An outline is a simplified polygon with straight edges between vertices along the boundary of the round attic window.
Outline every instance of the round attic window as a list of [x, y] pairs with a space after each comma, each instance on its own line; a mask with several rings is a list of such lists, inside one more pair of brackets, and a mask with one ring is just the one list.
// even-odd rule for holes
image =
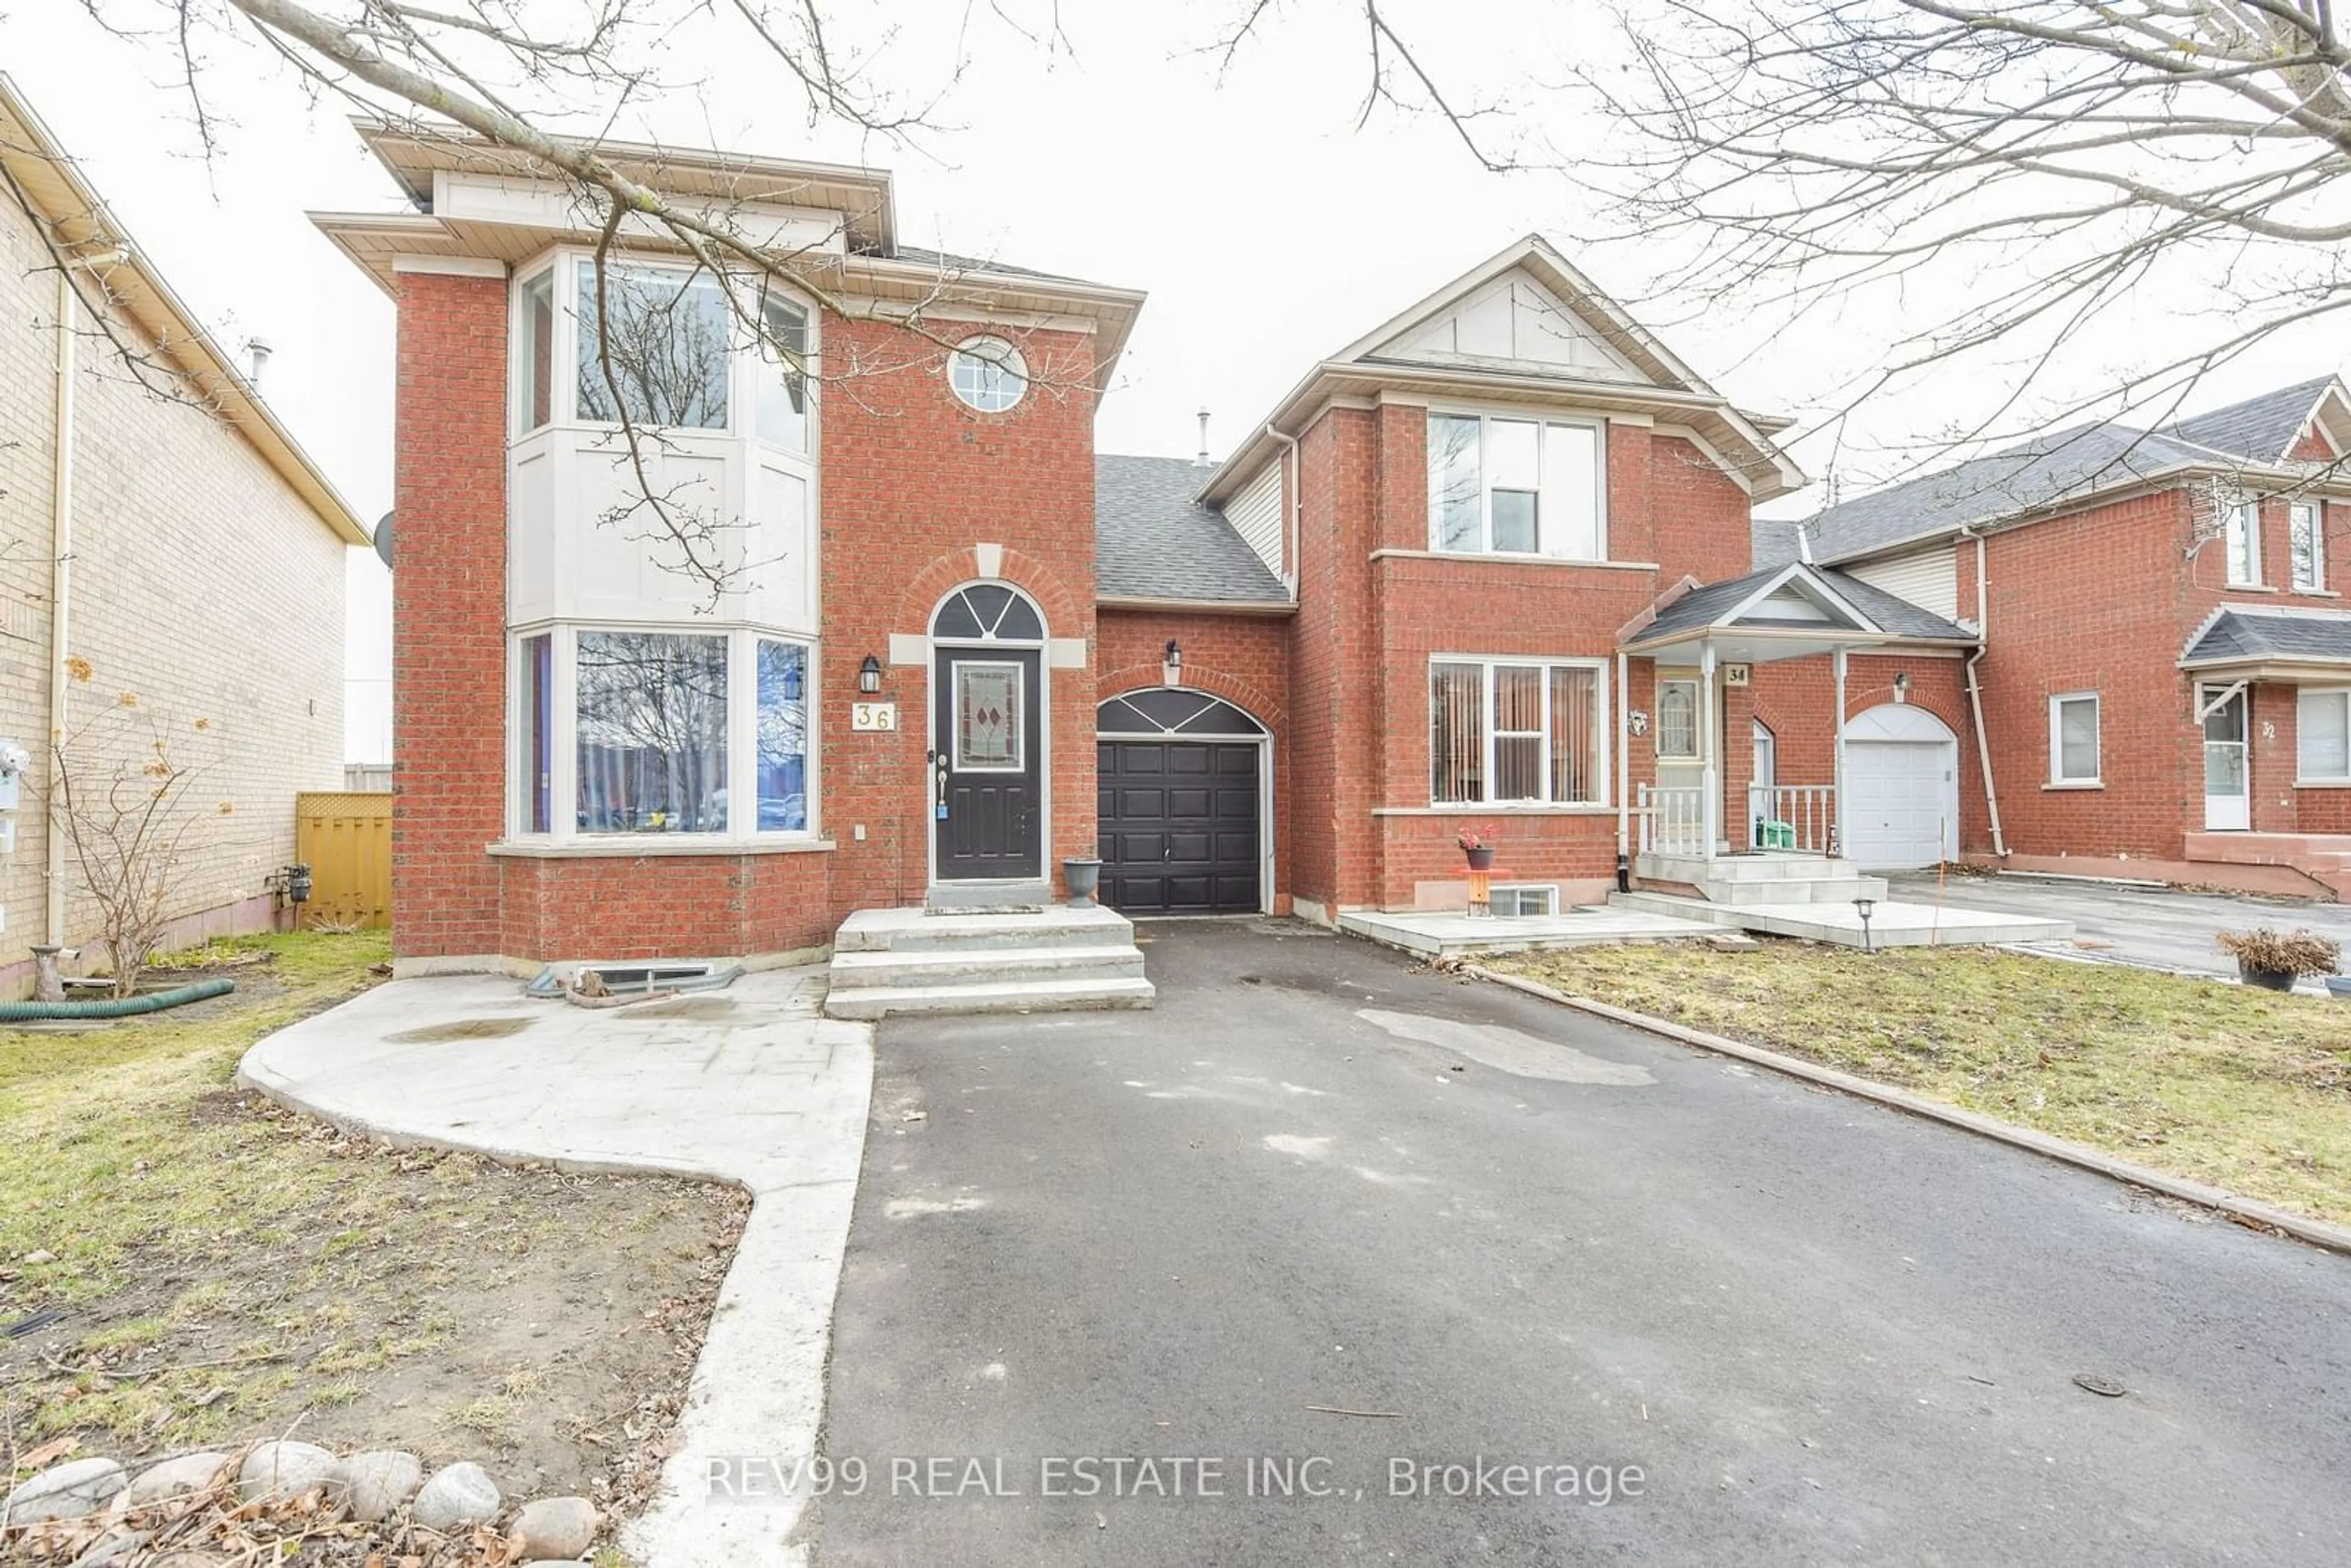
[[992, 413], [1008, 411], [1020, 402], [1028, 388], [1028, 373], [1024, 358], [1013, 344], [997, 336], [979, 336], [964, 340], [949, 357], [948, 374], [951, 387], [959, 400], [978, 412]]

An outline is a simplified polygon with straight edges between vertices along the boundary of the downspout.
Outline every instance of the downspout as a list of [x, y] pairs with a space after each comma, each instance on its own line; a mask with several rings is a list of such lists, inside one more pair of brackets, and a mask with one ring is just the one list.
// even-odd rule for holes
[[1995, 855], [2004, 861], [2008, 856], [1998, 803], [1991, 757], [1989, 749], [1978, 665], [1988, 652], [1988, 592], [1986, 576], [1986, 547], [1983, 536], [1964, 526], [1959, 531], [1962, 537], [1973, 538], [1976, 550], [1977, 624], [1980, 645], [1965, 663], [1965, 674], [1970, 712], [1988, 810], [1989, 823]]
[[1286, 447], [1289, 475], [1289, 504], [1285, 508], [1285, 543], [1288, 580], [1293, 602], [1298, 599], [1302, 572], [1299, 550], [1302, 515], [1302, 469], [1298, 439], [1282, 433], [1270, 421], [1264, 427], [1265, 434]]
[[62, 806], [62, 767], [57, 748], [66, 731], [70, 588], [71, 584], [75, 349], [74, 324], [79, 300], [63, 260], [57, 273], [55, 431], [48, 720], [50, 731], [45, 817], [47, 894], [44, 942], [61, 946], [66, 941], [66, 849]]
[[1618, 891], [1629, 891], [1630, 851], [1630, 742], [1624, 715], [1629, 706], [1628, 657], [1620, 645], [1615, 656], [1616, 674], [1614, 735], [1617, 807], [1616, 850], [1616, 877]]

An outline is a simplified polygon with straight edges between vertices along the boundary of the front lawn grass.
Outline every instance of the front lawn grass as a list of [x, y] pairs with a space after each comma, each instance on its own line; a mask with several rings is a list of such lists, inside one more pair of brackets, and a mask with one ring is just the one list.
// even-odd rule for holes
[[126, 1463], [170, 1448], [239, 1443], [286, 1432], [340, 1447], [406, 1447], [434, 1459], [476, 1458], [500, 1478], [620, 1503], [649, 1472], [644, 1447], [675, 1407], [746, 1206], [736, 1192], [691, 1183], [508, 1169], [466, 1155], [390, 1149], [282, 1110], [233, 1084], [237, 1060], [259, 1038], [371, 986], [388, 946], [382, 933], [298, 935], [220, 942], [168, 964], [234, 976], [235, 994], [81, 1032], [0, 1029], [0, 1327], [26, 1331], [0, 1340], [0, 1445], [17, 1453], [65, 1437]]
[[1971, 949], [1898, 949], [1876, 953], [1769, 939], [1750, 952], [1677, 945], [1587, 948], [1486, 958], [1487, 967], [1531, 977], [1565, 991], [1785, 1052], [2099, 1148], [2145, 1165], [2337, 1223], [2351, 1223], [2351, 1007], [2323, 998], [2290, 996], [2167, 974]]

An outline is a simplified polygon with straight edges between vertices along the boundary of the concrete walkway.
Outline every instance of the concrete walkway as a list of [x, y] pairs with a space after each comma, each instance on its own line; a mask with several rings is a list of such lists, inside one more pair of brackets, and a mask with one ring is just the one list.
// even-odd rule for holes
[[786, 1541], [800, 1511], [797, 1499], [758, 1508], [714, 1502], [705, 1480], [712, 1458], [748, 1458], [786, 1466], [815, 1450], [831, 1314], [862, 1158], [873, 1064], [871, 1026], [820, 1019], [822, 971], [808, 968], [746, 976], [726, 990], [601, 1011], [526, 998], [512, 978], [456, 977], [397, 980], [262, 1040], [245, 1056], [238, 1079], [287, 1105], [392, 1139], [587, 1170], [668, 1173], [737, 1184], [753, 1196], [753, 1209], [720, 1295], [681, 1418], [682, 1438], [653, 1509], [624, 1530], [624, 1545], [644, 1568], [764, 1568], [804, 1560]]
[[2023, 876], [1950, 877], [1941, 883], [1930, 873], [1895, 873], [1889, 879], [1896, 898], [1924, 902], [1940, 896], [1948, 905], [2069, 921], [2075, 928], [2076, 948], [2116, 960], [2161, 968], [2234, 975], [2235, 961], [2216, 946], [2218, 933], [2265, 925], [2288, 929], [2308, 927], [2341, 941], [2351, 953], [2351, 906], [2243, 894], [2204, 893], [2087, 881], [2063, 881]]

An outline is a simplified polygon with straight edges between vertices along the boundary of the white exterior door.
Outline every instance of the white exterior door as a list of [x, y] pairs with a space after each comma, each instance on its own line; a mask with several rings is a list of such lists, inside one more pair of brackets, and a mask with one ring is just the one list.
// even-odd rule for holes
[[1907, 705], [1886, 705], [1856, 716], [1848, 724], [1845, 759], [1844, 857], [1865, 870], [1895, 870], [1930, 866], [1958, 857], [1958, 742], [1951, 731], [1931, 714]]
[[2209, 708], [2202, 721], [2205, 783], [2205, 829], [2211, 831], [2244, 831], [2250, 828], [2246, 688], [2241, 686], [2222, 699], [2220, 688], [2199, 687], [2199, 709]]

